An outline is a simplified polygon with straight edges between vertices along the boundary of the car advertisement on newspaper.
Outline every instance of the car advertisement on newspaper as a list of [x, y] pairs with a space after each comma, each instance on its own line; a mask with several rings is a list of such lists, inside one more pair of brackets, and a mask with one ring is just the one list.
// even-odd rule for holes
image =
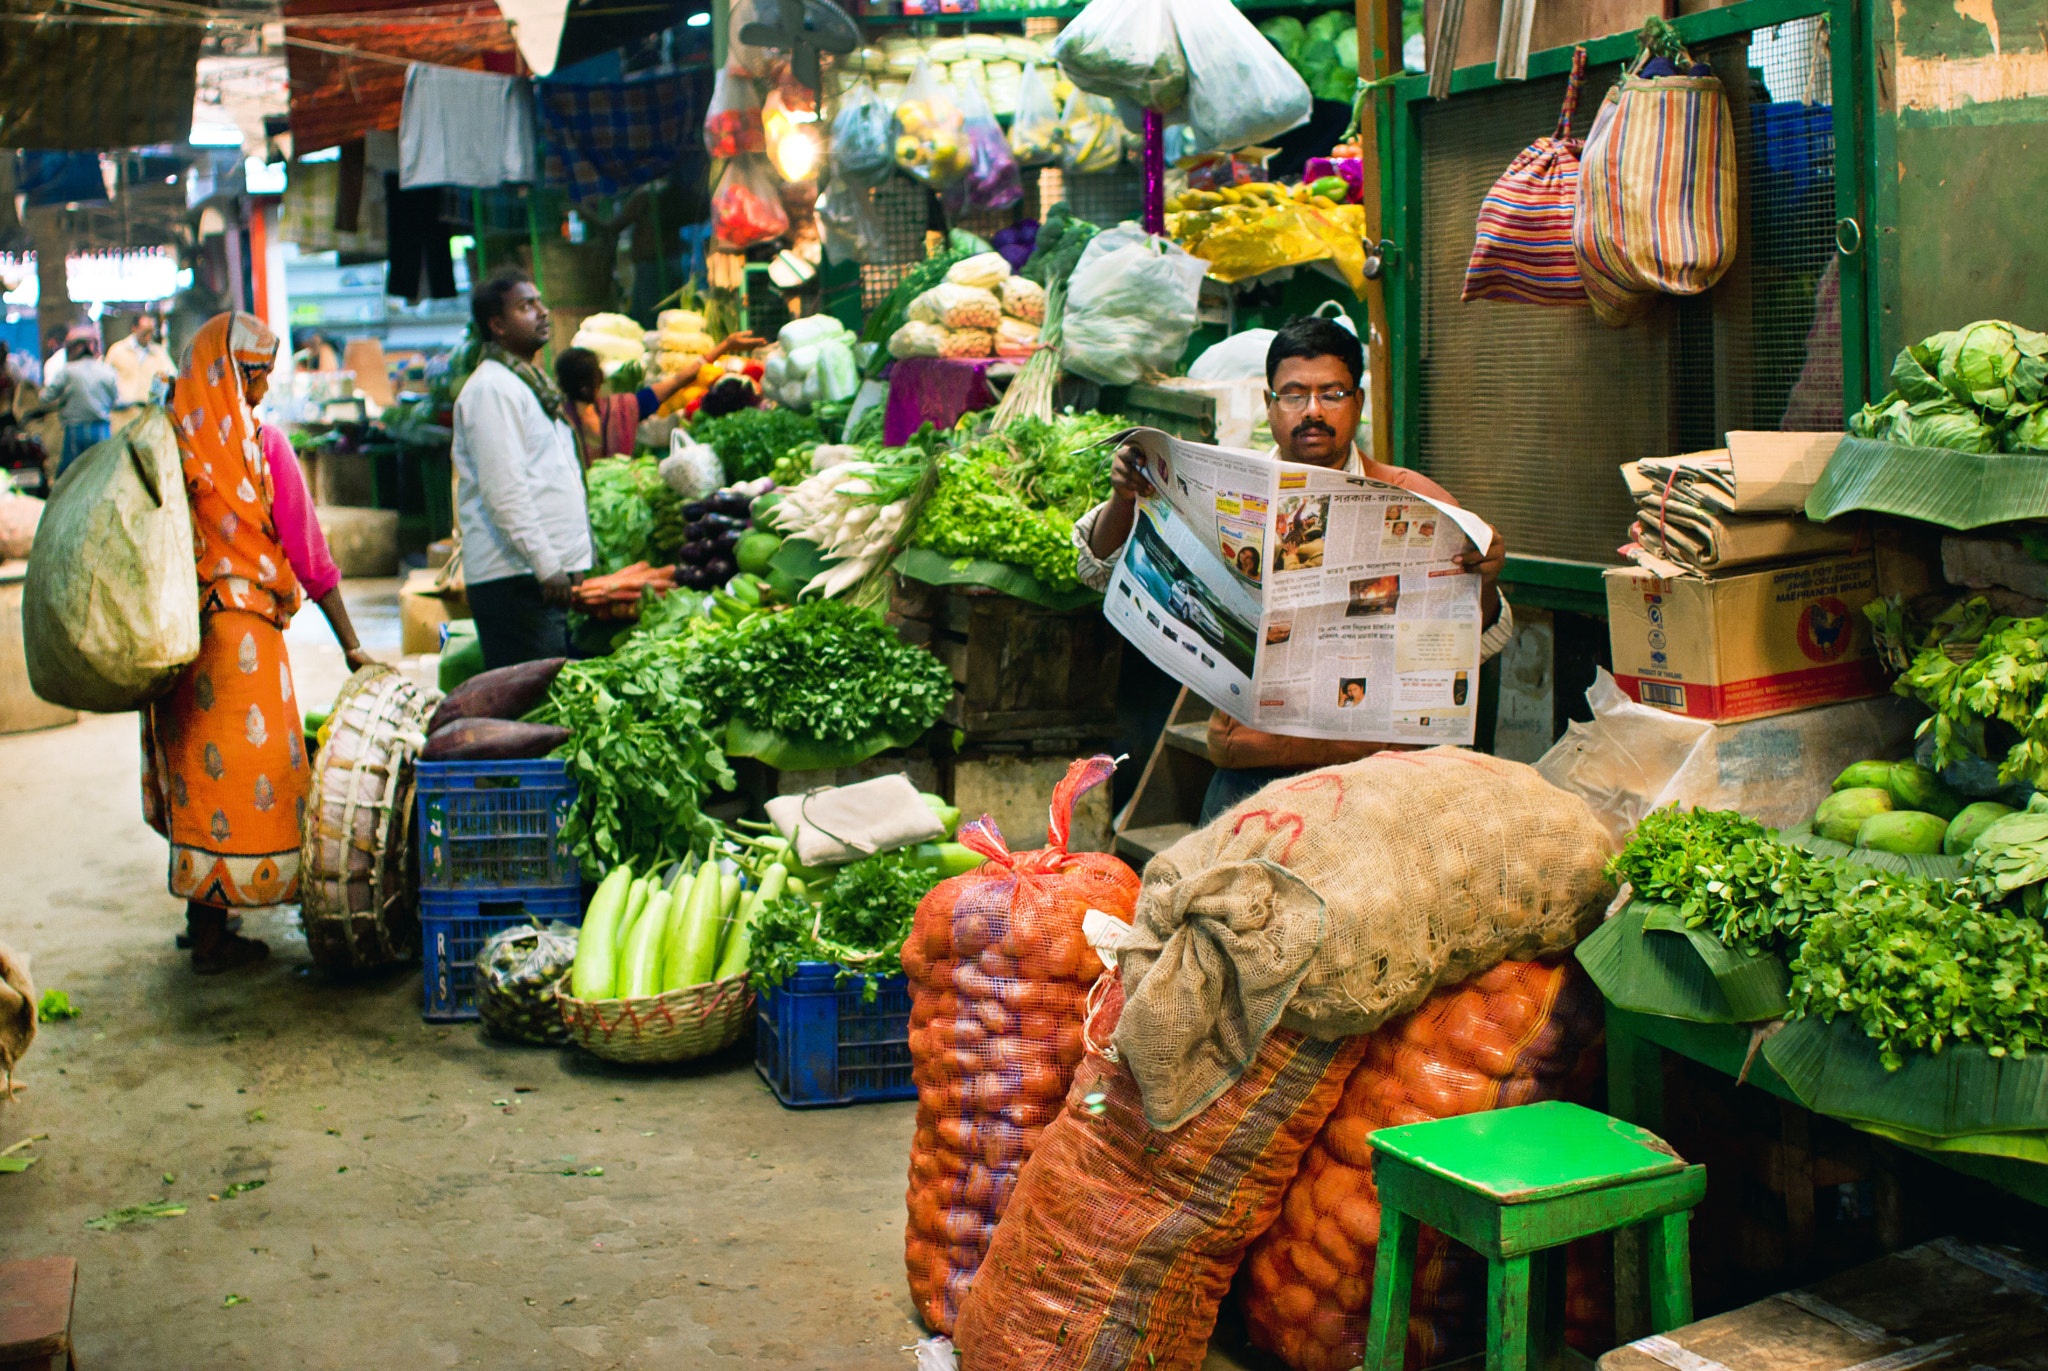
[[1488, 547], [1492, 531], [1471, 512], [1363, 476], [1276, 460], [1257, 453], [1189, 442], [1150, 428], [1124, 434], [1154, 492], [1138, 500], [1133, 530], [1115, 564], [1103, 609], [1112, 624], [1161, 668], [1241, 723], [1266, 732], [1316, 738], [1436, 745], [1473, 742], [1482, 626], [1479, 576], [1462, 571], [1454, 559], [1470, 545]]

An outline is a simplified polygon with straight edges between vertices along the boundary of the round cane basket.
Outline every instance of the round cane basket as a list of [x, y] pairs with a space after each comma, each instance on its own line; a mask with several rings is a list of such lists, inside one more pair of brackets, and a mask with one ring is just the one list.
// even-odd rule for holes
[[687, 1060], [715, 1053], [740, 1040], [752, 1020], [755, 996], [746, 973], [737, 976], [650, 997], [585, 1001], [557, 991], [556, 1002], [572, 1041], [600, 1058], [629, 1063], [660, 1063]]
[[315, 755], [302, 843], [301, 920], [315, 964], [330, 970], [350, 970], [410, 959], [420, 951], [416, 859], [412, 837], [412, 766], [436, 697], [386, 666], [368, 666], [355, 673], [340, 691], [329, 721], [328, 738]]

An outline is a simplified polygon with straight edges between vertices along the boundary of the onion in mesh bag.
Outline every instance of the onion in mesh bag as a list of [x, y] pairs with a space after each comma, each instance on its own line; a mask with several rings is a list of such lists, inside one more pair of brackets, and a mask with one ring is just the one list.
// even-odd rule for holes
[[478, 1016], [493, 1036], [516, 1042], [550, 1046], [568, 1041], [568, 1034], [555, 1004], [555, 992], [568, 975], [577, 951], [578, 929], [556, 920], [546, 926], [528, 925], [506, 928], [491, 937], [480, 950], [475, 961]]

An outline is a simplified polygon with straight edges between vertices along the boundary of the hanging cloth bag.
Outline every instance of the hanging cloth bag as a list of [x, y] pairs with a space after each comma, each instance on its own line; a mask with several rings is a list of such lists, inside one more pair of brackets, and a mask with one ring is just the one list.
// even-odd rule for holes
[[1581, 140], [1569, 137], [1586, 63], [1586, 49], [1576, 48], [1566, 93], [1554, 134], [1539, 139], [1519, 153], [1485, 196], [1478, 214], [1475, 243], [1461, 295], [1462, 301], [1491, 300], [1550, 306], [1582, 306], [1588, 302], [1572, 243], [1573, 214], [1579, 188]]
[[[1642, 316], [1658, 294], [1691, 295], [1709, 290], [1732, 263], [1736, 254], [1737, 178], [1732, 122], [1721, 82], [1711, 75], [1641, 76], [1654, 51], [1647, 41], [1640, 56], [1605, 99], [1584, 144], [1572, 241], [1583, 284], [1597, 319], [1618, 328]], [[1679, 70], [1691, 70], [1691, 58], [1678, 49]]]

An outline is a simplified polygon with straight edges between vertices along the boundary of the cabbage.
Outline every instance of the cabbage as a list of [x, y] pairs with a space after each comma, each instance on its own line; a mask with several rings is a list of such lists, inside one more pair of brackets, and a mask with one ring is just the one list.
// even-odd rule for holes
[[2043, 380], [2048, 377], [2048, 339], [2000, 320], [1975, 322], [1949, 335], [1936, 369], [1937, 378], [1956, 399], [1998, 413], [2041, 396]]
[[[1913, 403], [1904, 419], [1895, 421], [1892, 441], [1920, 447], [1952, 449], [1972, 453], [1990, 453], [1996, 449], [1993, 431], [1977, 414], [1947, 398]], [[1903, 436], [1898, 435], [1898, 429], [1905, 429]]]
[[2036, 405], [2006, 436], [2004, 446], [2007, 451], [2048, 454], [2048, 405]]
[[1854, 437], [1891, 441], [1891, 430], [1895, 421], [1905, 417], [1909, 404], [1896, 390], [1879, 401], [1866, 406], [1850, 419], [1849, 433]]
[[1304, 39], [1304, 26], [1300, 20], [1290, 15], [1284, 15], [1270, 20], [1259, 26], [1260, 33], [1292, 64], [1296, 64]]
[[1945, 394], [1944, 387], [1934, 374], [1946, 339], [1950, 335], [1937, 335], [1933, 338], [1900, 350], [1890, 375], [1894, 395], [1914, 402], [1937, 398]]

